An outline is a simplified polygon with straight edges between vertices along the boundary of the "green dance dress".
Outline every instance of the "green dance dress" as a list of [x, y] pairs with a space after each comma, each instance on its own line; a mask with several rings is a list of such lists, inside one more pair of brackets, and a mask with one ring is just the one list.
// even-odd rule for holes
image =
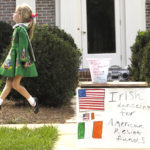
[[[17, 24], [19, 25], [15, 25], [13, 34], [11, 43], [11, 47], [9, 52], [5, 60], [0, 68], [0, 75], [7, 77], [14, 77], [18, 75], [20, 75], [23, 77], [34, 77], [38, 76], [38, 75], [35, 64], [32, 58], [32, 54], [28, 37], [27, 29], [25, 25], [21, 24]], [[24, 67], [24, 65], [26, 62], [26, 67]]]

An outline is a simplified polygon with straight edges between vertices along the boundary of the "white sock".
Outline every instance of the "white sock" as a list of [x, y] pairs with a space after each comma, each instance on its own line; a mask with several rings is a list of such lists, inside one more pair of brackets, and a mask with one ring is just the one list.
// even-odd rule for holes
[[4, 100], [0, 98], [0, 105], [2, 105], [3, 101]]
[[31, 96], [30, 95], [29, 99], [27, 99], [30, 104], [30, 105], [34, 107], [36, 104], [35, 99]]

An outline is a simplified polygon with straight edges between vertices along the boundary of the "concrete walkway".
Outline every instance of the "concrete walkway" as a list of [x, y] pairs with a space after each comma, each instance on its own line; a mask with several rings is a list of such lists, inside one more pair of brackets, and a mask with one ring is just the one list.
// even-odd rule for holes
[[76, 117], [76, 97], [75, 97], [71, 100], [72, 106], [70, 106], [74, 109], [75, 113], [73, 117], [68, 120], [67, 119], [65, 124], [62, 124], [54, 125], [58, 128], [60, 136], [59, 137], [58, 141], [56, 142], [54, 150], [74, 150], [76, 149], [76, 145], [77, 139], [76, 141], [77, 137], [76, 139], [77, 132]]
[[60, 133], [59, 140], [56, 142], [54, 150], [75, 150], [76, 148], [76, 134], [77, 136], [76, 129], [76, 124], [74, 123], [68, 123], [64, 124], [60, 124], [58, 125], [59, 135]]

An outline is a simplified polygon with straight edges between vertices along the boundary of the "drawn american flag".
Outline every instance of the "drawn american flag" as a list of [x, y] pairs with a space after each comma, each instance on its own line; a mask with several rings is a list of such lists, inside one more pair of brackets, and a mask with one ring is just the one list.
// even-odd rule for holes
[[95, 110], [104, 110], [104, 103], [105, 89], [98, 89], [94, 88], [96, 89], [92, 88], [94, 89], [80, 89], [78, 90], [79, 102], [79, 111]]
[[89, 120], [89, 113], [85, 113], [84, 115], [83, 113], [83, 121], [85, 121]]

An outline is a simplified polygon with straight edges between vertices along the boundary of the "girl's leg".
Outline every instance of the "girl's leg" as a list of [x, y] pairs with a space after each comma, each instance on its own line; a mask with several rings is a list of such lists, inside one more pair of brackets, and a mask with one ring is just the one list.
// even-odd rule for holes
[[8, 78], [7, 77], [5, 86], [0, 96], [0, 106], [2, 103], [4, 99], [5, 101], [5, 99], [8, 95], [10, 92], [12, 88], [12, 84], [13, 78]]
[[25, 88], [21, 85], [20, 86], [20, 82], [22, 78], [22, 76], [18, 75], [17, 76], [13, 78], [12, 85], [13, 88], [23, 96], [27, 99], [30, 104], [30, 105], [34, 107], [34, 112], [37, 113], [38, 113], [38, 104], [37, 99], [33, 98]]
[[19, 75], [15, 77], [14, 78], [12, 82], [12, 87], [23, 96], [27, 99], [31, 98], [30, 97], [30, 95], [28, 91], [21, 85], [20, 86], [20, 82], [22, 78], [23, 77]]

